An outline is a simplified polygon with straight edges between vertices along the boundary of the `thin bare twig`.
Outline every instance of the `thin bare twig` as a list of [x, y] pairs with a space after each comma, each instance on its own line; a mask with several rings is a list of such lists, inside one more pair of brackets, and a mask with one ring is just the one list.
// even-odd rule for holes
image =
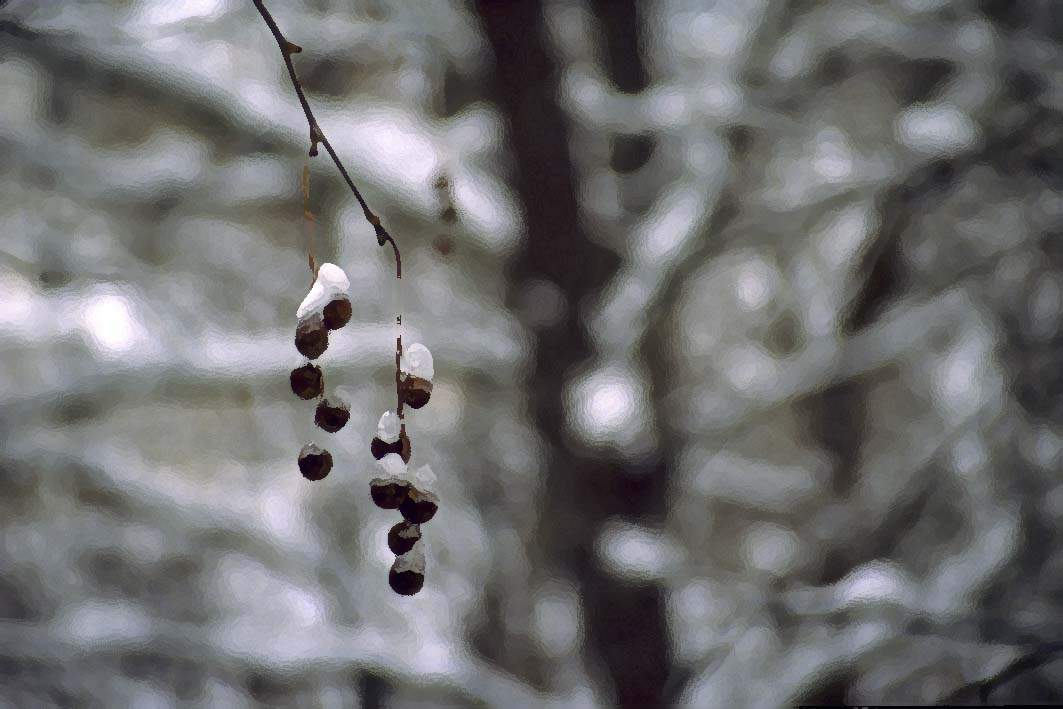
[[365, 218], [374, 228], [379, 246], [390, 243], [394, 252], [396, 263], [396, 278], [401, 279], [401, 257], [397, 243], [382, 224], [380, 218], [371, 210], [321, 129], [311, 109], [291, 59], [291, 55], [301, 52], [302, 48], [286, 39], [262, 0], [251, 0], [270, 30], [280, 50], [290, 78], [304, 112], [310, 132], [310, 149], [309, 154], [312, 158], [318, 154], [318, 144], [323, 145], [362, 208]]
[[[316, 120], [294, 67], [291, 56], [301, 52], [302, 48], [286, 39], [262, 0], [252, 0], [271, 32], [280, 50], [293, 86], [305, 115], [310, 132], [310, 157], [318, 156], [318, 143], [323, 145], [362, 208], [366, 219], [374, 228], [379, 246], [390, 243], [394, 252], [396, 264], [396, 279], [401, 280], [401, 256], [396, 242], [382, 224], [380, 219], [369, 207]], [[397, 415], [400, 421], [400, 431], [405, 434], [405, 424], [403, 420], [403, 397], [401, 375], [402, 344], [401, 339], [401, 313], [397, 313], [397, 322], [400, 332], [396, 341], [396, 376]], [[313, 255], [312, 236], [312, 217], [309, 204], [309, 167], [304, 169], [303, 181], [304, 215], [307, 221], [309, 258], [310, 267], [315, 279], [317, 270]]]

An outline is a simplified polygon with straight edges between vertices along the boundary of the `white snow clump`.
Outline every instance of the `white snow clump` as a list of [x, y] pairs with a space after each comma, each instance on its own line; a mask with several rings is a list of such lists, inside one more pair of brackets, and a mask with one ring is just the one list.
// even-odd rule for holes
[[381, 417], [377, 429], [377, 438], [386, 443], [394, 443], [398, 441], [400, 436], [400, 422], [396, 414], [391, 411], [387, 411]]
[[433, 358], [427, 347], [420, 343], [416, 343], [409, 346], [403, 354], [400, 361], [400, 370], [405, 373], [429, 381], [434, 377], [434, 367]]
[[338, 295], [346, 295], [351, 284], [344, 271], [333, 263], [322, 263], [318, 270], [317, 277], [311, 289], [300, 305], [297, 311], [297, 319], [301, 320], [308, 315], [320, 311]]
[[415, 473], [412, 481], [418, 489], [424, 492], [429, 492], [434, 488], [437, 478], [429, 465], [423, 465]]
[[399, 573], [410, 571], [420, 574], [423, 574], [425, 570], [425, 555], [422, 541], [418, 540], [411, 549], [404, 554], [397, 557], [392, 569], [393, 572]]
[[399, 454], [395, 453], [389, 453], [378, 461], [381, 466], [387, 475], [405, 479], [407, 472], [407, 466]]

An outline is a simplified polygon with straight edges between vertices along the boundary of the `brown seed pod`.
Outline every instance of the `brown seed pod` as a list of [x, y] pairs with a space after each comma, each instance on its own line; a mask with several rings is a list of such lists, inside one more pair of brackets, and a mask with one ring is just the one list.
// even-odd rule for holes
[[323, 323], [326, 328], [330, 330], [340, 329], [348, 323], [352, 315], [352, 304], [348, 297], [344, 295], [339, 295], [327, 304], [323, 309]]
[[345, 401], [326, 399], [319, 403], [315, 411], [315, 425], [328, 432], [334, 433], [342, 429], [350, 418], [350, 407]]
[[393, 567], [389, 573], [389, 584], [395, 593], [408, 596], [417, 594], [424, 587], [424, 574], [422, 573], [410, 570], [406, 571], [396, 571]]
[[438, 498], [434, 493], [418, 490], [414, 485], [410, 484], [405, 498], [400, 502], [399, 510], [405, 520], [413, 524], [421, 524], [429, 522], [435, 515], [438, 510]]
[[410, 550], [396, 558], [389, 572], [389, 584], [394, 592], [401, 595], [413, 595], [419, 592], [424, 586], [425, 565], [425, 557], [422, 543], [416, 542]]
[[409, 374], [403, 381], [401, 387], [404, 403], [414, 409], [419, 409], [429, 402], [433, 387], [432, 382]]
[[328, 346], [328, 332], [320, 315], [314, 314], [299, 322], [296, 329], [295, 342], [296, 348], [301, 354], [309, 359], [315, 359], [325, 352]]
[[394, 453], [399, 454], [403, 461], [408, 464], [411, 457], [411, 446], [409, 437], [403, 429], [399, 440], [392, 443], [387, 443], [378, 437], [374, 437], [371, 442], [371, 453], [375, 459], [379, 460], [389, 453]]
[[370, 493], [375, 504], [382, 509], [398, 509], [406, 498], [409, 488], [409, 483], [399, 478], [375, 478], [370, 481]]
[[291, 371], [290, 378], [291, 390], [300, 398], [306, 400], [312, 399], [320, 395], [323, 391], [323, 377], [321, 369], [315, 365], [308, 363]]
[[379, 460], [389, 453], [398, 452], [392, 449], [393, 444], [386, 443], [378, 437], [374, 437], [371, 442], [371, 453], [376, 460]]
[[402, 521], [393, 526], [388, 534], [387, 542], [390, 550], [397, 556], [404, 554], [412, 549], [415, 544], [421, 539], [421, 535], [419, 525], [413, 524], [406, 521]]
[[299, 455], [298, 463], [301, 474], [308, 480], [315, 481], [321, 480], [327, 476], [332, 468], [333, 462], [331, 454], [326, 450], [320, 448], [315, 444], [311, 443], [304, 446]]

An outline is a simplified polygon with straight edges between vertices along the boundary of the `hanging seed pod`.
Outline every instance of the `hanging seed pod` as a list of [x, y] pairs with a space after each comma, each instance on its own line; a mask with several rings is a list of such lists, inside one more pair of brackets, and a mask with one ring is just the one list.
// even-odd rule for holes
[[421, 538], [420, 525], [412, 524], [406, 521], [402, 521], [393, 526], [388, 534], [387, 541], [389, 549], [397, 556], [404, 554], [411, 550], [414, 546]]
[[406, 553], [396, 558], [389, 573], [389, 584], [394, 592], [400, 595], [413, 595], [419, 592], [424, 586], [425, 560], [422, 544], [418, 542]]
[[323, 391], [323, 377], [321, 369], [315, 365], [308, 363], [291, 371], [290, 378], [291, 389], [300, 399], [309, 400], [321, 395]]
[[328, 331], [325, 327], [322, 317], [316, 313], [299, 321], [296, 329], [295, 346], [302, 355], [312, 360], [321, 356], [326, 350], [328, 346]]
[[379, 460], [388, 454], [398, 452], [392, 449], [393, 444], [385, 443], [382, 439], [374, 437], [371, 442], [371, 453], [375, 459]]
[[438, 498], [433, 492], [422, 491], [410, 483], [405, 498], [400, 502], [399, 510], [405, 520], [413, 524], [421, 524], [429, 522], [435, 515], [438, 510]]
[[371, 452], [374, 458], [381, 460], [385, 455], [392, 454], [398, 454], [407, 465], [411, 457], [411, 444], [409, 438], [404, 429], [400, 434], [399, 440], [389, 443], [376, 436], [371, 442]]
[[392, 453], [384, 456], [379, 462], [385, 473], [383, 477], [375, 478], [370, 481], [370, 493], [375, 504], [383, 509], [397, 509], [405, 498], [409, 488], [409, 483], [406, 478], [408, 473], [406, 465], [397, 454]]
[[314, 442], [304, 446], [299, 455], [298, 463], [301, 474], [309, 481], [318, 481], [324, 479], [329, 473], [332, 467], [333, 461], [331, 454], [326, 450], [319, 448]]
[[398, 509], [406, 498], [409, 488], [409, 483], [401, 478], [375, 478], [370, 481], [370, 493], [374, 503], [382, 509]]
[[346, 295], [340, 295], [332, 300], [323, 307], [323, 322], [325, 327], [330, 330], [335, 330], [343, 327], [350, 321], [352, 314], [352, 303]]
[[415, 376], [409, 375], [402, 382], [401, 388], [404, 404], [409, 406], [414, 409], [420, 409], [429, 401], [433, 387], [432, 382]]
[[344, 427], [350, 418], [350, 406], [342, 400], [326, 398], [319, 403], [315, 411], [315, 424], [322, 429], [331, 433], [336, 433]]

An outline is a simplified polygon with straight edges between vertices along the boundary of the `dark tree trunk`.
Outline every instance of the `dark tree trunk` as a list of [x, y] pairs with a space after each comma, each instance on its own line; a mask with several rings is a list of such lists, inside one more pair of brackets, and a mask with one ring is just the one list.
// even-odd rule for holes
[[[523, 286], [533, 279], [547, 280], [558, 286], [568, 305], [563, 320], [537, 332], [534, 367], [529, 388], [533, 416], [548, 445], [547, 480], [540, 537], [543, 562], [561, 564], [561, 572], [579, 582], [586, 622], [585, 652], [590, 665], [604, 668], [612, 682], [616, 702], [624, 707], [660, 704], [671, 661], [666, 629], [662, 589], [654, 583], [619, 582], [601, 571], [594, 559], [594, 541], [607, 518], [660, 519], [664, 509], [665, 470], [634, 470], [624, 464], [596, 458], [570, 447], [564, 434], [563, 382], [592, 355], [581, 321], [580, 304], [586, 297], [598, 293], [615, 271], [619, 260], [612, 253], [592, 243], [581, 230], [565, 118], [556, 101], [559, 89], [559, 73], [548, 53], [541, 3], [481, 0], [476, 4], [495, 55], [494, 97], [506, 114], [520, 200], [526, 217], [527, 242], [513, 266], [511, 302], [515, 302]], [[626, 2], [615, 9], [630, 14], [604, 26], [619, 30], [609, 38], [611, 56], [624, 55], [617, 45], [633, 27], [634, 6]], [[644, 82], [640, 65], [626, 67], [620, 82], [630, 89], [633, 71], [637, 83]]]

